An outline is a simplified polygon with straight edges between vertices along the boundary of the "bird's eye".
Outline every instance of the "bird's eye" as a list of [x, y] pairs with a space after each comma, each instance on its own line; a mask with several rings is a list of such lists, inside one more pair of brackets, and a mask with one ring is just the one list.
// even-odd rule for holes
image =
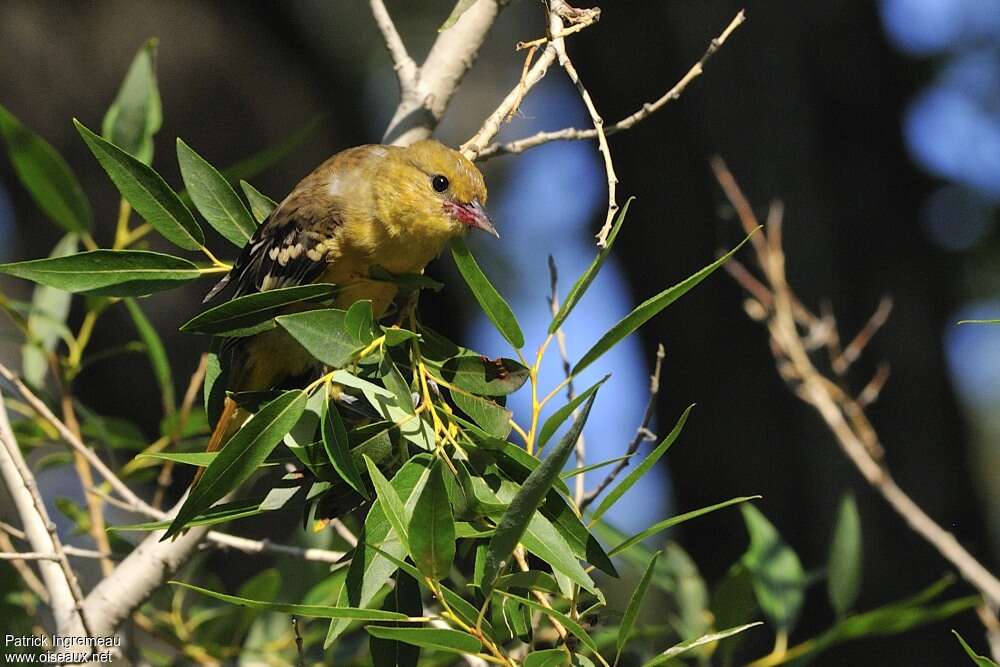
[[437, 175], [432, 178], [432, 186], [435, 191], [439, 193], [443, 193], [448, 189], [449, 185], [449, 180], [445, 176], [441, 175]]

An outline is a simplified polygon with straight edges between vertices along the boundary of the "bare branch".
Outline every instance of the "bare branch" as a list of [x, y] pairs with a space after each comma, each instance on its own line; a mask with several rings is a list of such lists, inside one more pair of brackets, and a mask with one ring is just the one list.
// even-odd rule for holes
[[596, 488], [586, 494], [579, 506], [581, 514], [605, 489], [609, 487], [628, 464], [642, 442], [649, 440], [655, 440], [656, 436], [648, 429], [655, 411], [660, 386], [661, 370], [665, 352], [663, 345], [659, 344], [657, 348], [656, 359], [653, 373], [650, 377], [649, 397], [641, 423], [627, 448], [625, 456], [599, 484]]
[[[876, 432], [864, 414], [863, 406], [876, 396], [887, 376], [887, 370], [881, 371], [862, 393], [862, 401], [856, 400], [815, 367], [809, 356], [807, 342], [797, 325], [804, 319], [819, 320], [801, 306], [787, 282], [784, 256], [779, 237], [770, 226], [753, 243], [768, 289], [773, 296], [773, 306], [769, 311], [766, 322], [771, 338], [771, 346], [784, 379], [791, 384], [797, 396], [815, 408], [837, 440], [843, 452], [872, 487], [877, 490], [913, 531], [929, 544], [981, 593], [994, 612], [1000, 604], [1000, 581], [974, 557], [948, 532], [939, 525], [897, 485], [881, 457], [881, 446]], [[744, 228], [757, 224], [752, 210], [729, 171], [720, 160], [713, 164], [720, 183], [739, 214]], [[884, 302], [854, 343], [859, 351], [888, 315], [888, 302]], [[745, 288], [750, 284], [745, 278], [739, 281]]]
[[[604, 127], [603, 132], [607, 136], [633, 127], [658, 111], [672, 101], [679, 99], [689, 84], [702, 74], [707, 63], [737, 28], [745, 22], [745, 12], [741, 10], [719, 36], [712, 40], [708, 48], [702, 57], [674, 86], [655, 101], [644, 103], [640, 109], [615, 123]], [[500, 155], [521, 153], [527, 150], [553, 141], [586, 140], [598, 138], [600, 133], [596, 128], [565, 128], [555, 131], [540, 132], [531, 136], [505, 143], [492, 143], [478, 151], [476, 159], [483, 161]], [[560, 36], [568, 35], [576, 30], [569, 29], [561, 31]], [[533, 46], [538, 40], [526, 43]]]
[[371, 9], [376, 23], [383, 35], [387, 49], [394, 64], [394, 68], [398, 78], [401, 94], [411, 91], [417, 84], [418, 72], [417, 65], [408, 53], [391, 17], [382, 0], [370, 0]]
[[507, 5], [510, 0], [480, 0], [466, 10], [454, 25], [439, 34], [424, 63], [417, 70], [415, 87], [402, 91], [401, 100], [383, 137], [383, 142], [398, 145], [407, 145], [428, 137], [440, 121], [463, 77], [474, 62], [480, 48], [501, 9]]
[[[569, 359], [565, 336], [561, 326], [555, 331], [555, 336], [562, 366], [566, 381], [566, 391], [567, 401], [572, 401], [575, 395], [572, 371], [572, 365]], [[548, 263], [550, 278], [550, 288], [549, 303], [551, 315], [554, 319], [558, 314], [560, 305], [558, 294], [558, 272], [554, 258], [549, 254]], [[582, 431], [575, 446], [575, 461], [577, 470], [586, 466], [586, 444]], [[585, 474], [577, 474], [574, 481], [574, 502], [579, 506], [585, 496]], [[573, 410], [573, 419], [577, 418], [579, 410]]]

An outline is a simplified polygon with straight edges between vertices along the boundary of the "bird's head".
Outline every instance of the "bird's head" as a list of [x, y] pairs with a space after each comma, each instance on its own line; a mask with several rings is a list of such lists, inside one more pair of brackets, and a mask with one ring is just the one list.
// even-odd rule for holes
[[470, 229], [479, 229], [500, 238], [484, 207], [487, 199], [487, 191], [482, 175], [475, 165], [460, 153], [434, 140], [422, 140], [394, 153], [387, 167], [392, 172], [388, 182], [392, 183], [395, 213], [392, 217], [401, 226], [420, 226], [444, 236], [456, 236]]

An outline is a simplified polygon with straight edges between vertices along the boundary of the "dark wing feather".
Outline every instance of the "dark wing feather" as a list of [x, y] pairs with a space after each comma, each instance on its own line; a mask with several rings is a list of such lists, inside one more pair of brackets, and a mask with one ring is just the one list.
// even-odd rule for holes
[[327, 242], [341, 225], [335, 209], [313, 205], [299, 205], [297, 201], [308, 197], [294, 197], [283, 203], [258, 229], [242, 251], [232, 269], [206, 296], [204, 301], [209, 301], [230, 284], [236, 285], [233, 297], [279, 288], [311, 283], [319, 277], [326, 267]]

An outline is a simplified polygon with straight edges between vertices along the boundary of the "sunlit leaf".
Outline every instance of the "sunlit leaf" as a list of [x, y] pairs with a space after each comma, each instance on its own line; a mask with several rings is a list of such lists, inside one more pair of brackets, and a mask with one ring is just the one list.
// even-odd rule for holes
[[[215, 525], [262, 514], [266, 511], [260, 507], [263, 498], [236, 501], [217, 505], [196, 516], [186, 524], [190, 527], [208, 525]], [[139, 531], [146, 532], [167, 529], [173, 521], [168, 520], [109, 526], [107, 530], [116, 532]]]
[[681, 282], [648, 299], [634, 309], [614, 326], [596, 343], [583, 356], [573, 368], [572, 375], [577, 375], [623, 339], [632, 333], [664, 309], [696, 286], [726, 262], [750, 239], [750, 235], [729, 252]]
[[716, 504], [671, 517], [655, 524], [644, 530], [630, 537], [609, 551], [609, 555], [613, 556], [622, 553], [634, 545], [662, 531], [685, 522], [730, 506], [761, 498], [761, 496], [748, 496], [746, 497], [738, 497]]
[[67, 232], [87, 232], [92, 226], [92, 212], [89, 202], [73, 172], [59, 153], [44, 139], [27, 128], [4, 107], [0, 104], [0, 136], [4, 140], [9, 158], [19, 180], [45, 215]]
[[361, 347], [359, 343], [348, 334], [345, 324], [346, 311], [337, 309], [320, 309], [280, 316], [276, 318], [277, 323], [283, 328], [319, 361], [333, 367], [343, 367]]
[[828, 561], [827, 593], [832, 606], [838, 616], [843, 616], [853, 605], [860, 590], [862, 566], [862, 544], [860, 520], [856, 503], [852, 495], [845, 495], [841, 501], [830, 550]]
[[196, 250], [204, 244], [204, 234], [192, 215], [173, 189], [151, 167], [94, 133], [74, 119], [77, 130], [125, 199], [132, 205], [133, 209], [170, 242], [183, 249]]
[[162, 125], [162, 111], [155, 70], [157, 46], [156, 38], [147, 41], [136, 54], [123, 80], [116, 97], [106, 113], [102, 123], [102, 133], [103, 137], [145, 164], [151, 164], [154, 150], [153, 138]]
[[961, 645], [963, 649], [972, 662], [978, 667], [997, 667], [997, 663], [985, 656], [977, 654], [967, 642], [962, 637], [956, 630], [951, 630]]
[[437, 581], [444, 579], [448, 576], [456, 551], [456, 538], [454, 520], [442, 472], [442, 464], [439, 458], [431, 467], [430, 475], [414, 507], [408, 530], [408, 537], [413, 560], [424, 576]]
[[569, 664], [570, 656], [566, 650], [562, 649], [544, 649], [546, 650], [535, 651], [525, 656], [523, 663], [523, 667], [564, 667]]
[[642, 667], [654, 667], [663, 664], [684, 653], [694, 648], [719, 641], [740, 633], [762, 624], [762, 622], [755, 622], [712, 633], [690, 640], [685, 641], [675, 645], [654, 658], [643, 664]]
[[434, 628], [393, 628], [368, 625], [365, 629], [371, 636], [384, 639], [400, 641], [420, 647], [460, 654], [476, 654], [483, 648], [481, 642], [470, 634], [454, 630]]
[[305, 408], [308, 397], [302, 390], [287, 391], [268, 403], [228, 441], [205, 471], [201, 480], [191, 491], [163, 538], [168, 538], [182, 530], [188, 520], [207, 509], [214, 503], [248, 479], [279, 443], [300, 417]]
[[524, 337], [513, 311], [482, 271], [462, 237], [456, 237], [451, 243], [452, 256], [460, 273], [484, 312], [500, 333], [514, 348], [519, 349], [524, 346]]
[[496, 591], [501, 595], [517, 601], [517, 602], [543, 614], [560, 623], [568, 631], [580, 640], [581, 643], [599, 657], [600, 655], [597, 645], [581, 625], [564, 614], [548, 607], [546, 607], [532, 600], [503, 591]]
[[319, 283], [274, 289], [245, 295], [230, 300], [202, 312], [181, 326], [180, 331], [230, 337], [250, 336], [275, 327], [273, 319], [293, 304], [316, 303], [332, 297], [338, 289], [334, 285]]
[[684, 411], [671, 431], [643, 461], [632, 470], [618, 485], [613, 488], [597, 507], [591, 518], [591, 525], [600, 519], [621, 497], [627, 491], [658, 462], [679, 436], [693, 407], [693, 404]]
[[483, 589], [489, 591], [497, 577], [506, 569], [511, 554], [524, 533], [532, 516], [536, 511], [561, 471], [570, 453], [574, 448], [588, 416], [596, 395], [590, 395], [568, 432], [552, 452], [526, 479], [501, 518], [489, 546], [482, 583]]
[[490, 400], [469, 394], [453, 391], [451, 397], [455, 404], [489, 435], [494, 438], [505, 439], [511, 430], [511, 411]]
[[518, 389], [529, 379], [529, 369], [515, 360], [502, 358], [493, 360], [480, 356], [462, 355], [446, 360], [441, 367], [441, 377], [447, 382], [475, 395], [482, 396], [504, 396], [512, 393]]
[[232, 187], [216, 169], [182, 140], [177, 138], [177, 157], [184, 183], [188, 193], [198, 210], [209, 224], [225, 238], [236, 246], [241, 248], [246, 245], [256, 230], [257, 224]]
[[40, 259], [0, 265], [0, 272], [51, 287], [71, 292], [115, 297], [144, 296], [155, 292], [178, 287], [199, 277], [201, 273], [197, 266], [184, 259], [160, 253], [136, 250], [98, 250], [60, 257]]
[[402, 501], [396, 491], [369, 457], [363, 456], [364, 460], [376, 492], [380, 504], [386, 517], [406, 551], [409, 551], [407, 526], [409, 522], [408, 518], [409, 514], [406, 510]]
[[584, 401], [588, 399], [591, 394], [595, 393], [611, 375], [605, 375], [604, 377], [576, 396], [565, 405], [556, 410], [543, 424], [539, 432], [537, 440], [537, 448], [542, 449], [561, 426], [578, 407]]

